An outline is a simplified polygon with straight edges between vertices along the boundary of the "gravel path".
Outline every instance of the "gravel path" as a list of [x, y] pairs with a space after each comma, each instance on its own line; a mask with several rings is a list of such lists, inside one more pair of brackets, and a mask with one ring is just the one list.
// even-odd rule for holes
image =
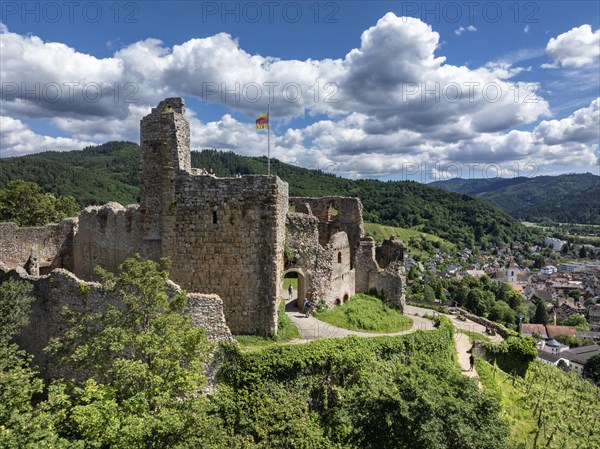
[[[286, 312], [299, 330], [301, 338], [290, 341], [290, 343], [304, 343], [311, 340], [323, 338], [341, 338], [351, 335], [355, 335], [363, 337], [386, 336], [394, 336], [407, 334], [419, 330], [434, 330], [433, 321], [422, 316], [426, 314], [437, 316], [437, 312], [431, 310], [408, 305], [405, 308], [404, 314], [413, 320], [412, 327], [397, 333], [372, 333], [348, 330], [321, 321], [311, 316], [307, 317], [296, 307], [294, 299], [286, 301]], [[470, 355], [471, 345], [468, 335], [456, 331], [454, 338], [459, 364], [464, 375], [474, 378], [479, 378], [476, 369], [470, 370]], [[457, 329], [485, 334], [485, 327], [469, 320], [462, 321], [453, 315], [445, 315]], [[496, 335], [490, 338], [492, 342], [497, 343], [502, 341], [502, 336]], [[477, 382], [480, 388], [482, 388], [481, 383]]]
[[355, 335], [363, 337], [386, 336], [394, 336], [401, 335], [413, 332], [419, 329], [424, 330], [431, 330], [435, 329], [431, 320], [417, 316], [409, 316], [413, 321], [413, 325], [405, 330], [394, 333], [373, 333], [356, 331], [340, 328], [331, 324], [321, 321], [312, 316], [307, 317], [295, 306], [295, 300], [286, 302], [286, 312], [297, 327], [301, 335], [301, 339], [293, 341], [293, 343], [322, 338], [342, 338], [351, 335]]

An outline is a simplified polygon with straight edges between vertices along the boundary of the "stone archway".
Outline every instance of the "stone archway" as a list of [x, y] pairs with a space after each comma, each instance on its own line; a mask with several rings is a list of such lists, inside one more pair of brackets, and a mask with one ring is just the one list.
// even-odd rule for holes
[[[297, 268], [293, 268], [285, 271], [283, 276], [284, 280], [287, 279], [297, 279], [296, 288], [293, 289], [296, 295], [296, 303], [299, 309], [303, 310], [304, 302], [306, 299], [307, 285], [306, 281], [306, 277], [301, 269]], [[285, 294], [286, 299], [288, 298], [287, 285], [286, 287]], [[295, 284], [292, 282], [292, 286]]]

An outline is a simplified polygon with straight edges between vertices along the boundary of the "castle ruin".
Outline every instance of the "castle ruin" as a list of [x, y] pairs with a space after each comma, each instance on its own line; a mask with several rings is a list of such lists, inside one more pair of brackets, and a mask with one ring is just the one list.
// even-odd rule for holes
[[[403, 246], [397, 242], [384, 242], [384, 249], [376, 251], [374, 241], [364, 238], [361, 201], [356, 198], [333, 197], [317, 198], [288, 198], [288, 184], [275, 176], [255, 175], [227, 178], [217, 178], [191, 167], [189, 123], [186, 119], [183, 98], [167, 98], [140, 121], [140, 204], [125, 206], [115, 203], [88, 207], [77, 217], [41, 227], [21, 228], [12, 223], [0, 223], [0, 264], [16, 276], [42, 286], [56, 268], [62, 276], [74, 276], [90, 283], [95, 280], [94, 267], [99, 266], [114, 272], [122, 261], [137, 253], [143, 258], [155, 260], [166, 256], [172, 259], [170, 278], [179, 288], [202, 295], [197, 310], [210, 309], [211, 320], [195, 319], [199, 323], [210, 328], [212, 322], [217, 323], [215, 328], [206, 332], [214, 340], [231, 337], [231, 333], [267, 335], [277, 333], [278, 302], [283, 298], [283, 278], [291, 273], [299, 279], [298, 305], [302, 307], [304, 299], [323, 300], [330, 306], [342, 303], [357, 291], [377, 290], [387, 301], [402, 309], [404, 302]], [[40, 287], [36, 289], [37, 302], [30, 326], [56, 330], [49, 322], [58, 309], [48, 309], [48, 301], [61, 301], [50, 293], [51, 287]], [[77, 282], [54, 282], [63, 287], [63, 294]], [[75, 301], [76, 295], [65, 295]], [[36, 342], [37, 350], [44, 343]], [[226, 327], [218, 317], [220, 312]], [[40, 313], [45, 308], [50, 314]]]

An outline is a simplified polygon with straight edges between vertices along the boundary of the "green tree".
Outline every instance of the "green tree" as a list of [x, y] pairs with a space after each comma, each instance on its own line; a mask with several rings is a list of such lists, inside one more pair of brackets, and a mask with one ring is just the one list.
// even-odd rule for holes
[[426, 359], [411, 367], [401, 364], [374, 362], [371, 375], [363, 377], [361, 387], [354, 390], [350, 396], [350, 413], [354, 422], [350, 438], [354, 445], [343, 445], [349, 447], [372, 449], [487, 448], [492, 447], [500, 449], [506, 447], [507, 424], [499, 416], [500, 409], [498, 403], [490, 396], [480, 394], [466, 378], [448, 366], [443, 370]]
[[590, 339], [586, 338], [580, 338], [575, 336], [569, 335], [565, 335], [561, 334], [554, 337], [558, 341], [572, 348], [584, 346], [593, 345], [594, 341]]
[[506, 302], [502, 301], [495, 301], [490, 311], [489, 315], [489, 319], [511, 325], [514, 325], [516, 321], [516, 313]]
[[588, 323], [586, 319], [583, 315], [575, 313], [571, 315], [566, 319], [562, 321], [561, 320], [561, 324], [569, 326], [575, 326], [580, 330], [589, 330], [589, 328]]
[[498, 344], [494, 344], [488, 343], [484, 345], [489, 357], [503, 370], [508, 373], [515, 373], [524, 376], [527, 372], [529, 365], [537, 359], [536, 341], [532, 338], [519, 335], [517, 336], [510, 336], [505, 340]]
[[600, 353], [590, 358], [585, 364], [583, 368], [582, 375], [587, 378], [591, 380], [597, 385], [600, 386]]
[[484, 316], [488, 312], [491, 307], [491, 297], [485, 292], [478, 288], [472, 288], [469, 292], [467, 298], [466, 308], [470, 311], [474, 313], [479, 316]]
[[429, 285], [425, 285], [423, 292], [424, 298], [425, 301], [434, 302], [436, 298], [435, 295], [434, 289]]
[[79, 205], [74, 197], [70, 195], [66, 195], [58, 198], [55, 204], [56, 210], [56, 218], [60, 219], [77, 215], [81, 209]]
[[536, 305], [536, 308], [534, 316], [531, 323], [542, 324], [548, 324], [548, 318], [547, 307], [546, 302], [541, 299], [539, 299]]
[[[163, 259], [158, 263], [151, 261], [141, 261], [136, 257], [127, 260], [120, 265], [120, 275], [114, 275], [99, 269], [104, 289], [112, 300], [104, 302], [100, 311], [94, 313], [68, 311], [65, 315], [71, 327], [62, 338], [53, 340], [49, 348], [50, 353], [62, 362], [88, 376], [87, 382], [78, 384], [72, 391], [74, 405], [70, 412], [73, 425], [91, 447], [136, 448], [170, 447], [185, 439], [194, 426], [194, 421], [201, 419], [208, 401], [199, 394], [205, 382], [203, 374], [209, 348], [202, 328], [193, 326], [191, 319], [187, 314], [186, 293], [167, 295], [169, 260]], [[114, 306], [119, 300], [121, 307]]]
[[457, 301], [459, 306], [464, 307], [462, 306], [466, 306], [470, 290], [466, 285], [461, 284], [458, 288], [454, 289], [455, 293], [452, 298], [456, 301]]
[[572, 289], [568, 294], [568, 296], [574, 299], [579, 299], [582, 293], [579, 289]]
[[79, 211], [79, 207], [73, 197], [69, 196], [58, 199], [53, 195], [49, 193], [43, 193], [39, 185], [35, 183], [21, 180], [15, 180], [8, 183], [7, 188], [0, 191], [0, 221], [12, 221], [21, 226], [37, 226], [46, 224], [52, 222], [57, 222], [69, 216], [73, 216]]
[[34, 299], [31, 295], [32, 286], [26, 282], [9, 279], [0, 285], [0, 339], [7, 341], [18, 333], [21, 328], [28, 324], [31, 311], [31, 304]]
[[545, 265], [546, 261], [545, 257], [543, 255], [539, 255], [535, 258], [534, 263], [534, 268], [540, 269]]
[[9, 342], [29, 320], [31, 302], [33, 298], [29, 295], [31, 287], [27, 282], [8, 280], [0, 284], [0, 449], [11, 449], [15, 448], [34, 449], [42, 447], [50, 449], [67, 448], [72, 447], [69, 442], [59, 437], [56, 430], [60, 420], [61, 398], [56, 389], [51, 388], [48, 393], [48, 400], [40, 403], [40, 398], [44, 388], [44, 382], [37, 376], [37, 372], [31, 368], [31, 356]]

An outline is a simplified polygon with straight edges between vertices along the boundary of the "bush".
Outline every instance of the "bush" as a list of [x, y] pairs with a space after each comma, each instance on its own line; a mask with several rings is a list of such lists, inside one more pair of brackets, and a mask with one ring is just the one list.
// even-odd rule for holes
[[496, 362], [501, 369], [507, 373], [514, 374], [524, 377], [529, 366], [537, 357], [536, 341], [532, 337], [516, 336], [511, 336], [499, 344], [488, 343], [484, 345], [486, 351], [486, 355], [492, 362]]

